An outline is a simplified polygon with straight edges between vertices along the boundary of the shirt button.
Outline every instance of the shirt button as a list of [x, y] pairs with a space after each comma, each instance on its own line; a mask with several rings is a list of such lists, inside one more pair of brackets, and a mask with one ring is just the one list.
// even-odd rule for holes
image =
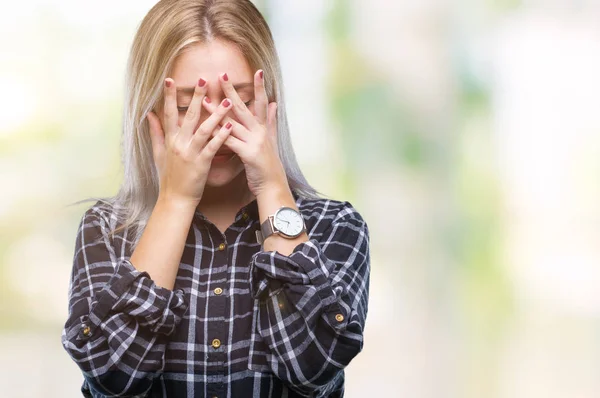
[[219, 339], [214, 339], [212, 342], [212, 347], [216, 349], [220, 347], [221, 345], [221, 343]]
[[219, 252], [220, 251], [223, 251], [224, 250], [226, 246], [225, 243], [221, 243], [218, 247]]
[[81, 325], [82, 330], [82, 334], [86, 337], [89, 337], [91, 334], [91, 329], [88, 325], [84, 324]]
[[335, 318], [338, 322], [342, 322], [344, 320], [344, 316], [341, 314], [337, 314], [335, 317]]
[[214, 289], [214, 293], [217, 295], [221, 295], [223, 291], [223, 289], [219, 287], [218, 287]]

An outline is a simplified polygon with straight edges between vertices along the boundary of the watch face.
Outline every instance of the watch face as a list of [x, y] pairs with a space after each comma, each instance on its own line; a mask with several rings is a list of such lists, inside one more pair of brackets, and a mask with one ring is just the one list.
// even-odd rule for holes
[[283, 207], [277, 211], [273, 220], [274, 226], [282, 233], [289, 236], [294, 237], [299, 235], [302, 231], [304, 227], [304, 221], [302, 217], [298, 212], [293, 209], [287, 207]]

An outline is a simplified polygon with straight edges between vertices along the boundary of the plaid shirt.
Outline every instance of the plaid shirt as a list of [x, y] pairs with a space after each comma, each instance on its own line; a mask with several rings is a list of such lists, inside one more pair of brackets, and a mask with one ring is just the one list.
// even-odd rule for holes
[[305, 220], [309, 241], [299, 244], [288, 257], [274, 251], [262, 251], [254, 234], [260, 227], [256, 200], [239, 210], [232, 225], [223, 234], [197, 210], [192, 221], [173, 290], [157, 286], [146, 272], [138, 272], [129, 261], [133, 248], [126, 229], [111, 239], [106, 233], [117, 221], [109, 206], [98, 202], [85, 212], [78, 229], [69, 294], [69, 315], [62, 333], [63, 346], [82, 371], [84, 378], [82, 393], [88, 397], [307, 397], [342, 397], [344, 389], [344, 368], [361, 351], [367, 310], [370, 264], [368, 227], [350, 203], [324, 199], [303, 199], [294, 192], [296, 203]]

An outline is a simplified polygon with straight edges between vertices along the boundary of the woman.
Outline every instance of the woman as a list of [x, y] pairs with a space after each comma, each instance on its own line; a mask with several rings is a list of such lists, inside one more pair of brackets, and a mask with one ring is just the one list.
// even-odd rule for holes
[[270, 30], [256, 8], [247, 0], [163, 0], [153, 7], [140, 25], [130, 53], [123, 131], [124, 183], [115, 198], [97, 200], [84, 214], [78, 229], [69, 296], [69, 314], [62, 337], [64, 347], [85, 375], [82, 390], [85, 396], [206, 397], [343, 397], [345, 367], [362, 349], [369, 288], [369, 235], [366, 223], [350, 203], [319, 198], [301, 174], [291, 147], [283, 99], [280, 68]]

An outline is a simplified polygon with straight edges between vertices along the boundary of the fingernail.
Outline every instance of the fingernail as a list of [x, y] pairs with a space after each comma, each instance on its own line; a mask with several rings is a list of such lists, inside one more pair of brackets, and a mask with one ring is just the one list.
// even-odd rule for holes
[[205, 98], [205, 102], [207, 103], [211, 103], [211, 99], [207, 96]]
[[230, 129], [232, 126], [233, 125], [229, 122], [228, 122], [225, 127], [226, 129]]
[[206, 82], [204, 79], [200, 78], [198, 82], [198, 86], [201, 87], [205, 87], [203, 86], [207, 83]]
[[223, 75], [223, 79], [224, 81], [228, 81], [228, 77], [227, 73], [224, 73]]
[[227, 108], [228, 107], [232, 104], [231, 103], [228, 99], [225, 99], [222, 103], [223, 106]]
[[263, 72], [264, 71], [260, 70], [259, 75], [262, 80], [263, 78]]
[[165, 82], [165, 86], [167, 87], [171, 87], [172, 82], [170, 80], [166, 79]]

